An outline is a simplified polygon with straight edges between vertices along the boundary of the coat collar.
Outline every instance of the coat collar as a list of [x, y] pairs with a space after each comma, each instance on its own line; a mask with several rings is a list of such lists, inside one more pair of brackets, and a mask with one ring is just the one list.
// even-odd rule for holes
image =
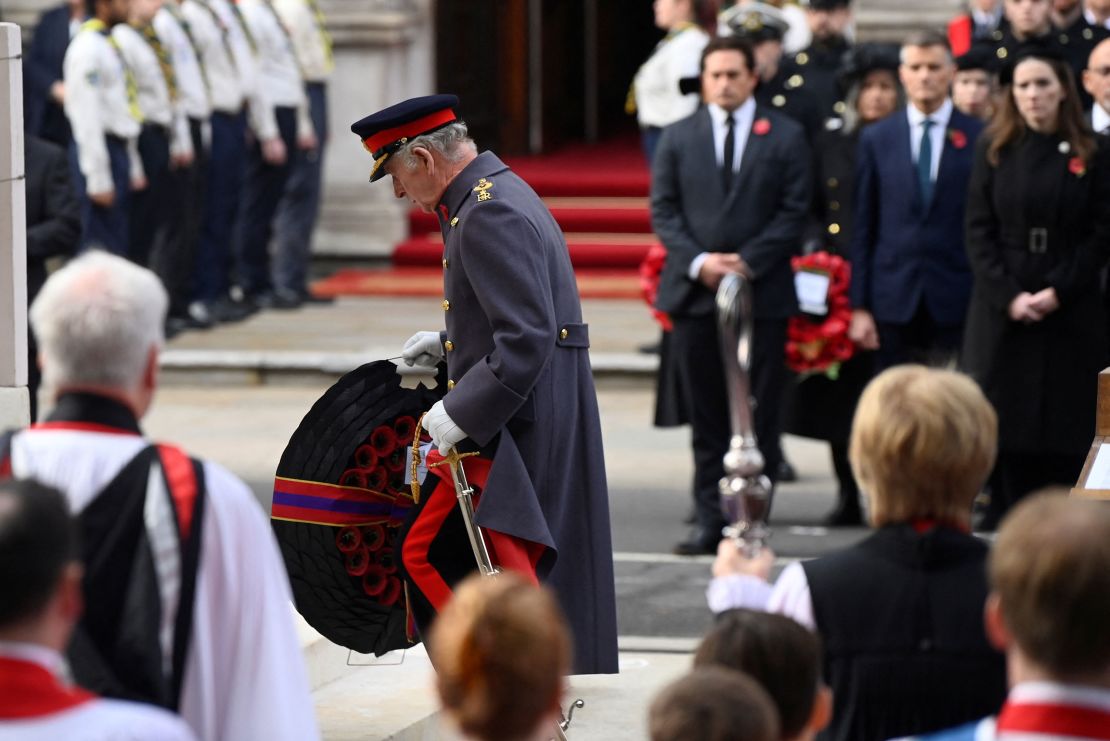
[[457, 213], [478, 180], [484, 177], [489, 177], [509, 169], [507, 165], [491, 152], [487, 151], [480, 154], [465, 167], [450, 183], [441, 198], [436, 212], [447, 221]]
[[32, 426], [41, 429], [98, 429], [100, 431], [142, 435], [137, 418], [132, 411], [121, 402], [97, 394], [81, 392], [68, 392], [59, 396], [56, 406], [45, 422]]

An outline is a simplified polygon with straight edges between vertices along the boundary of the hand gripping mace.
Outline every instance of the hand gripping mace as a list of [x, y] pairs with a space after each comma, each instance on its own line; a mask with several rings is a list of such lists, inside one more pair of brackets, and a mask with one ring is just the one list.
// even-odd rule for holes
[[752, 342], [754, 325], [752, 293], [749, 281], [741, 275], [729, 274], [721, 281], [716, 296], [719, 335], [728, 393], [731, 429], [730, 447], [724, 458], [725, 475], [720, 482], [721, 508], [729, 524], [722, 532], [750, 557], [756, 556], [771, 534], [765, 522], [773, 486], [767, 476], [763, 475], [764, 459], [758, 447], [753, 422], [750, 377]]

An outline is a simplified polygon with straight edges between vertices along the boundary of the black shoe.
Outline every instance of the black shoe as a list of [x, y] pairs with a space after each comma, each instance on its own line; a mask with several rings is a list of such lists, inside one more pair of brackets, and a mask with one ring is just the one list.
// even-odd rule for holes
[[303, 303], [299, 294], [285, 289], [277, 289], [256, 294], [251, 297], [255, 305], [262, 309], [288, 310], [299, 308]]
[[691, 507], [687, 514], [683, 519], [683, 524], [688, 525], [696, 525], [697, 521], [697, 511], [695, 507]]
[[794, 482], [798, 480], [798, 477], [796, 471], [789, 461], [783, 458], [778, 465], [777, 474], [777, 482]]
[[257, 312], [257, 308], [251, 303], [244, 301], [235, 301], [227, 296], [211, 304], [210, 309], [213, 319], [221, 323], [229, 323], [241, 321]]
[[717, 528], [716, 533], [709, 529], [698, 528], [693, 531], [688, 539], [675, 545], [673, 549], [673, 554], [686, 556], [705, 555], [711, 555], [716, 554], [719, 542], [722, 538], [721, 528]]

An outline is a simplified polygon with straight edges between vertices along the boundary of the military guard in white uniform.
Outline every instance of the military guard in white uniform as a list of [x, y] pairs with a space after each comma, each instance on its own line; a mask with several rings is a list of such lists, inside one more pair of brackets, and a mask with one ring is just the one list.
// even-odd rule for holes
[[317, 144], [315, 150], [306, 150], [295, 160], [277, 216], [274, 274], [276, 286], [299, 295], [305, 302], [331, 302], [330, 298], [317, 297], [309, 291], [306, 282], [311, 253], [312, 238], [319, 212], [325, 147], [329, 137], [327, 110], [327, 84], [334, 67], [332, 43], [318, 0], [274, 0], [273, 5], [288, 32], [304, 82], [310, 117], [316, 134]]
[[76, 188], [81, 202], [82, 228], [81, 248], [100, 247], [127, 257], [129, 246], [129, 228], [128, 221], [130, 190], [146, 187], [142, 164], [136, 149], [142, 120], [135, 83], [111, 35], [111, 27], [127, 21], [129, 0], [87, 0], [89, 17], [68, 46], [63, 66], [66, 91], [65, 110], [74, 138], [71, 156]]
[[[289, 178], [303, 153], [316, 150], [317, 140], [309, 112], [303, 81], [290, 37], [269, 0], [240, 0], [237, 5], [256, 49], [258, 68], [256, 83], [268, 106], [268, 111], [258, 113], [276, 121], [278, 139], [286, 155], [280, 159], [269, 155], [261, 143], [252, 144], [248, 150], [242, 209], [240, 214], [237, 262], [238, 281], [245, 294], [261, 308], [296, 308], [302, 301], [300, 286], [283, 285], [278, 279], [290, 280], [294, 271], [288, 266], [295, 261], [303, 263], [306, 257], [303, 246], [280, 240], [276, 247], [295, 250], [293, 255], [276, 254], [272, 265], [269, 252], [275, 217]], [[283, 266], [283, 271], [274, 272], [275, 265]]]

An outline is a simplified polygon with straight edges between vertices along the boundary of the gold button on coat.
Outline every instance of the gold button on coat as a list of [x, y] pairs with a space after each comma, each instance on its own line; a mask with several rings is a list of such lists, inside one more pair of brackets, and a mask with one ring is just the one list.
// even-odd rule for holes
[[829, 206], [830, 210], [835, 211], [840, 210], [840, 204], [838, 201], [834, 200], [829, 202]]
[[453, 351], [454, 347], [454, 345], [452, 341], [448, 340], [444, 342], [445, 350], [449, 352]]
[[834, 177], [830, 177], [827, 181], [828, 187], [833, 188], [838, 187], [839, 183], [838, 179]]
[[828, 226], [828, 230], [829, 234], [834, 235], [839, 234], [840, 230], [840, 225], [837, 223], [833, 223]]
[[448, 380], [447, 384], [447, 388], [448, 390], [452, 390], [455, 386], [455, 381], [453, 380]]
[[442, 265], [443, 269], [447, 269], [449, 264], [447, 258], [443, 258], [442, 263]]
[[450, 225], [451, 227], [455, 227], [458, 223], [459, 222], [459, 218], [458, 216], [451, 218]]
[[442, 307], [444, 311], [449, 311], [451, 306], [450, 301], [446, 299], [444, 299], [442, 303]]
[[560, 339], [565, 340], [566, 340], [569, 334], [568, 330], [566, 328], [562, 328], [559, 334]]

